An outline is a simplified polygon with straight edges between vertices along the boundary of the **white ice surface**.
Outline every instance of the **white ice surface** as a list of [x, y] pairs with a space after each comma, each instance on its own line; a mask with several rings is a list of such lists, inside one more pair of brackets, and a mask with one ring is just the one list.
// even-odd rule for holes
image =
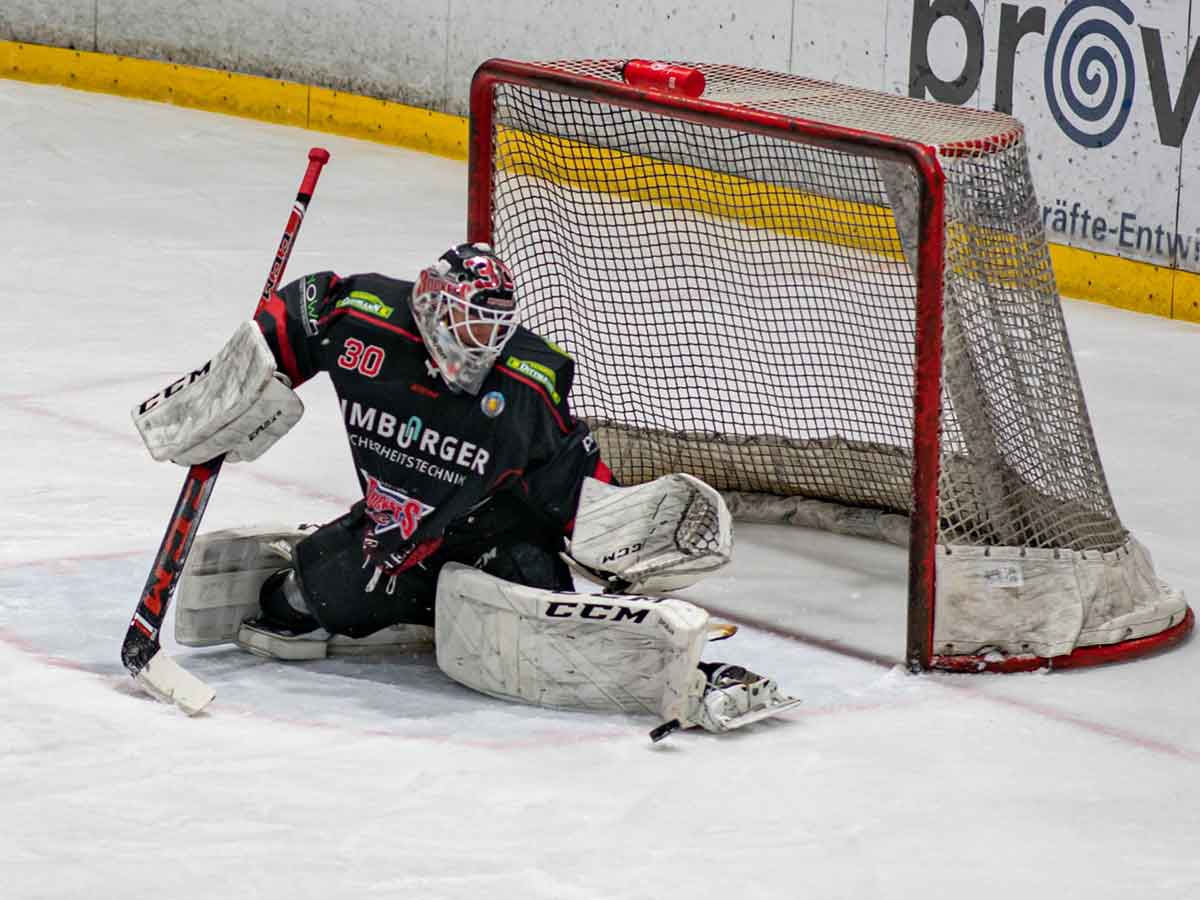
[[[0, 361], [0, 896], [7, 898], [372, 898], [930, 898], [1200, 898], [1200, 640], [1139, 663], [1047, 675], [910, 677], [889, 663], [902, 655], [904, 554], [892, 547], [785, 528], [741, 527], [733, 570], [698, 589], [692, 599], [845, 644], [846, 654], [748, 629], [714, 650], [772, 675], [807, 701], [801, 712], [722, 738], [684, 732], [657, 746], [645, 739], [653, 720], [540, 711], [478, 696], [447, 681], [429, 656], [281, 665], [225, 649], [176, 653], [219, 692], [210, 712], [191, 720], [135, 691], [117, 651], [184, 473], [146, 457], [127, 417], [130, 406], [211, 355], [254, 307], [311, 145], [332, 151], [288, 272], [328, 269], [409, 275], [463, 235], [466, 178], [462, 164], [386, 147], [147, 103], [0, 80], [0, 262], [5, 348]], [[1152, 549], [1163, 577], [1200, 600], [1200, 547], [1192, 530], [1200, 503], [1195, 444], [1200, 428], [1200, 328], [1069, 301], [1067, 315], [1109, 480], [1126, 523]], [[356, 487], [331, 392], [323, 380], [302, 390], [309, 411], [297, 430], [257, 463], [224, 469], [205, 526], [328, 520], [353, 499]]]

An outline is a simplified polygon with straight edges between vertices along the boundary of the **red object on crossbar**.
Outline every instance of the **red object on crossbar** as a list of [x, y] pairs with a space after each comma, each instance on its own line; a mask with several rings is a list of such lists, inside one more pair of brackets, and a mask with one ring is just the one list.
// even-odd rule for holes
[[624, 81], [634, 87], [663, 91], [693, 98], [699, 98], [705, 90], [706, 80], [702, 71], [691, 67], [662, 62], [634, 59], [626, 62], [621, 68], [621, 74]]

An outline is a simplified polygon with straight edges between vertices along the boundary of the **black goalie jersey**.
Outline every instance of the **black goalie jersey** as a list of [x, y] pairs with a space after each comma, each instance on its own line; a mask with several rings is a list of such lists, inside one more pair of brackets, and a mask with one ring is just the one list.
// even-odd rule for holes
[[281, 370], [297, 386], [323, 370], [329, 373], [336, 391], [370, 522], [363, 539], [368, 554], [386, 565], [401, 566], [436, 549], [446, 531], [490, 496], [503, 494], [547, 528], [561, 534], [569, 530], [584, 475], [610, 480], [586, 425], [573, 420], [567, 404], [575, 364], [560, 348], [522, 327], [513, 334], [476, 396], [449, 390], [426, 351], [408, 304], [412, 283], [371, 273], [342, 278], [325, 271], [291, 282], [258, 311], [256, 318]]

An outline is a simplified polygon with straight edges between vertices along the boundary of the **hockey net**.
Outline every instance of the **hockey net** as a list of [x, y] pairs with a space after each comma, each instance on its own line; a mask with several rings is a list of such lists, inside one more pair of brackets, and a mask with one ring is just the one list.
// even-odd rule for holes
[[593, 426], [607, 462], [625, 484], [677, 471], [694, 474], [723, 491], [739, 519], [792, 522], [909, 544], [910, 558], [908, 660], [913, 667], [1014, 669], [1125, 657], [1181, 638], [1193, 621], [1184, 599], [1157, 579], [1147, 551], [1122, 527], [1105, 480], [1066, 332], [1019, 122], [1003, 114], [949, 106], [739, 67], [700, 64], [708, 85], [698, 100], [623, 85], [618, 60], [525, 64], [491, 61], [477, 72], [472, 94], [470, 238], [493, 242], [518, 275], [527, 325], [557, 340], [578, 359], [572, 409]]

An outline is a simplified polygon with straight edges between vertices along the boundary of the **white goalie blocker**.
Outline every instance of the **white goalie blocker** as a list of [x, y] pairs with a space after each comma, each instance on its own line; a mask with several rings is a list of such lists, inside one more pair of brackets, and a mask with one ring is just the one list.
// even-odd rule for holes
[[253, 321], [244, 322], [210, 362], [173, 382], [168, 387], [134, 407], [131, 414], [134, 424], [154, 460], [169, 460], [184, 465], [199, 465], [224, 454], [229, 462], [256, 460], [300, 420], [304, 407], [298, 396], [292, 391], [287, 378], [276, 370], [275, 360], [262, 333]]
[[674, 728], [698, 726], [713, 732], [728, 731], [793, 707], [799, 702], [781, 694], [773, 681], [738, 670], [749, 679], [712, 684], [698, 665], [711, 628], [707, 611], [677, 598], [548, 591], [508, 582], [467, 566], [449, 563], [440, 573], [436, 607], [435, 644], [439, 668], [457, 682], [491, 696], [552, 708], [656, 715], [665, 724], [651, 733], [657, 739]]
[[732, 517], [724, 500], [714, 488], [692, 476], [677, 472], [634, 487], [619, 487], [588, 478], [584, 480], [567, 558], [576, 570], [603, 583], [607, 590], [635, 594], [664, 594], [684, 589], [729, 563], [732, 555]]

